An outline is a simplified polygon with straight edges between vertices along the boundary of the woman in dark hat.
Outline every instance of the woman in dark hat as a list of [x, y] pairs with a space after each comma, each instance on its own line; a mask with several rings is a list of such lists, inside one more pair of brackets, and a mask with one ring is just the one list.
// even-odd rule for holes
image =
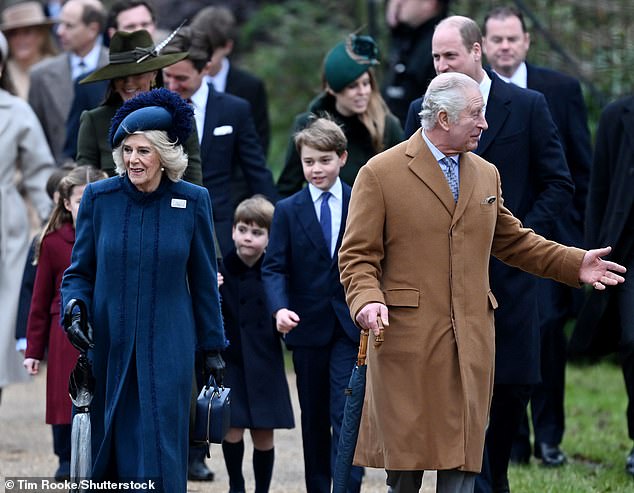
[[[81, 114], [76, 160], [78, 164], [92, 164], [112, 175], [115, 173], [115, 164], [112, 157], [112, 149], [108, 140], [108, 131], [111, 120], [120, 106], [126, 101], [153, 88], [159, 70], [185, 58], [188, 53], [174, 53], [162, 55], [156, 48], [149, 33], [144, 30], [132, 32], [116, 32], [112, 37], [109, 50], [109, 64], [96, 70], [79, 83], [87, 83], [108, 80], [109, 84], [103, 105]], [[188, 160], [188, 165], [183, 176], [185, 180], [202, 185], [202, 178], [199, 143], [196, 136], [193, 132], [184, 144]]]
[[[403, 138], [402, 128], [397, 118], [391, 114], [382, 97], [372, 67], [378, 64], [378, 49], [372, 37], [366, 36], [350, 35], [345, 41], [337, 44], [326, 56], [322, 75], [323, 83], [323, 91], [310, 104], [307, 112], [296, 116], [291, 135], [304, 128], [312, 115], [322, 116], [327, 114], [341, 126], [348, 141], [348, 159], [345, 167], [341, 169], [340, 177], [343, 181], [352, 186], [360, 167], [376, 154], [401, 142]], [[305, 182], [299, 156], [291, 137], [287, 150], [285, 164], [277, 183], [280, 195], [287, 196], [301, 189]]]
[[[224, 365], [218, 352], [226, 346], [219, 301], [210, 198], [205, 188], [180, 180], [188, 163], [182, 144], [192, 133], [192, 108], [177, 95], [165, 89], [156, 89], [139, 95], [125, 102], [113, 118], [108, 138], [118, 176], [88, 185], [84, 191], [76, 225], [76, 238], [70, 267], [64, 273], [61, 290], [63, 307], [71, 300], [81, 300], [87, 305], [94, 336], [94, 347], [90, 352], [96, 386], [91, 408], [92, 434], [93, 480], [155, 480], [157, 492], [184, 493], [186, 489], [190, 405], [195, 349], [203, 350], [207, 372], [218, 373]], [[85, 350], [89, 346], [73, 326], [64, 327], [72, 343]]]

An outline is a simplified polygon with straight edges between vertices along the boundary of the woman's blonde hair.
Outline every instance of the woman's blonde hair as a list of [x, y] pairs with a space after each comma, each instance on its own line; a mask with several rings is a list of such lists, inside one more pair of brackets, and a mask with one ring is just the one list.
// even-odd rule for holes
[[[181, 179], [188, 165], [188, 157], [182, 146], [171, 141], [168, 137], [166, 132], [161, 130], [147, 130], [143, 131], [135, 132], [131, 135], [139, 134], [145, 136], [149, 142], [151, 146], [155, 149], [159, 156], [160, 163], [170, 181], [176, 182]], [[127, 139], [123, 139], [120, 145], [115, 148], [112, 152], [113, 159], [116, 166], [116, 172], [121, 176], [125, 175], [126, 169], [123, 157], [123, 145]]]
[[386, 117], [390, 111], [381, 95], [376, 78], [371, 68], [368, 72], [372, 89], [367, 110], [363, 114], [359, 115], [359, 118], [368, 130], [371, 136], [374, 149], [377, 153], [384, 150], [384, 138]]
[[[373, 148], [377, 153], [384, 150], [384, 145], [385, 123], [389, 110], [381, 94], [373, 69], [369, 68], [366, 73], [368, 73], [372, 90], [370, 96], [369, 102], [366, 111], [362, 114], [357, 115], [370, 134]], [[325, 76], [322, 76], [324, 89], [328, 89], [328, 85]], [[337, 93], [330, 89], [333, 93], [332, 98]]]

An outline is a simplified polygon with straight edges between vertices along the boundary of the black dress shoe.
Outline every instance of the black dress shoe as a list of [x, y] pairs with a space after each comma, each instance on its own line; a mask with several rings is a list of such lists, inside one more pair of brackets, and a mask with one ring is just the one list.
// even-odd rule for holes
[[59, 466], [54, 476], [55, 481], [61, 482], [65, 481], [70, 480], [70, 462], [60, 462]]
[[633, 476], [634, 476], [634, 449], [633, 447], [627, 458], [625, 468], [627, 473]]
[[561, 450], [558, 445], [550, 445], [546, 443], [539, 443], [539, 453], [535, 455], [540, 458], [543, 466], [552, 467], [557, 467], [561, 466], [565, 464], [567, 460], [565, 454]]
[[196, 481], [213, 481], [215, 476], [213, 472], [209, 469], [203, 461], [190, 461], [188, 468], [188, 479]]
[[531, 449], [529, 444], [525, 444], [521, 442], [516, 440], [513, 444], [511, 451], [510, 458], [510, 463], [514, 465], [528, 465], [530, 461]]

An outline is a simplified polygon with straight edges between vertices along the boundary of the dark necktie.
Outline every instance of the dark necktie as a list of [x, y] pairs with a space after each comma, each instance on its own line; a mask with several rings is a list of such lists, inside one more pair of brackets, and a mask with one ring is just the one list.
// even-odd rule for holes
[[321, 197], [322, 197], [320, 213], [320, 223], [323, 234], [329, 253], [331, 252], [331, 240], [332, 236], [331, 225], [331, 211], [329, 206], [328, 201], [331, 195], [331, 192], [323, 192]]

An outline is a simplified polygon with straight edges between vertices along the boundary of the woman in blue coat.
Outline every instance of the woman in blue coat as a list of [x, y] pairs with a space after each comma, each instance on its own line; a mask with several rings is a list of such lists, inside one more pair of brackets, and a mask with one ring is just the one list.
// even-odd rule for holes
[[[185, 142], [192, 128], [192, 109], [179, 97], [163, 88], [137, 96], [124, 103], [112, 120], [110, 135], [118, 176], [86, 186], [80, 207], [71, 264], [62, 280], [62, 301], [65, 305], [72, 299], [83, 300], [89, 308], [89, 318], [94, 330], [94, 348], [90, 353], [97, 386], [91, 407], [93, 470], [93, 480], [154, 480], [158, 491], [173, 493], [186, 492], [188, 435], [195, 348], [205, 351], [208, 371], [218, 374], [224, 365], [218, 351], [226, 347], [220, 309], [210, 199], [206, 189], [180, 180], [188, 162], [180, 143]], [[74, 326], [66, 327], [71, 342], [86, 349]]]

